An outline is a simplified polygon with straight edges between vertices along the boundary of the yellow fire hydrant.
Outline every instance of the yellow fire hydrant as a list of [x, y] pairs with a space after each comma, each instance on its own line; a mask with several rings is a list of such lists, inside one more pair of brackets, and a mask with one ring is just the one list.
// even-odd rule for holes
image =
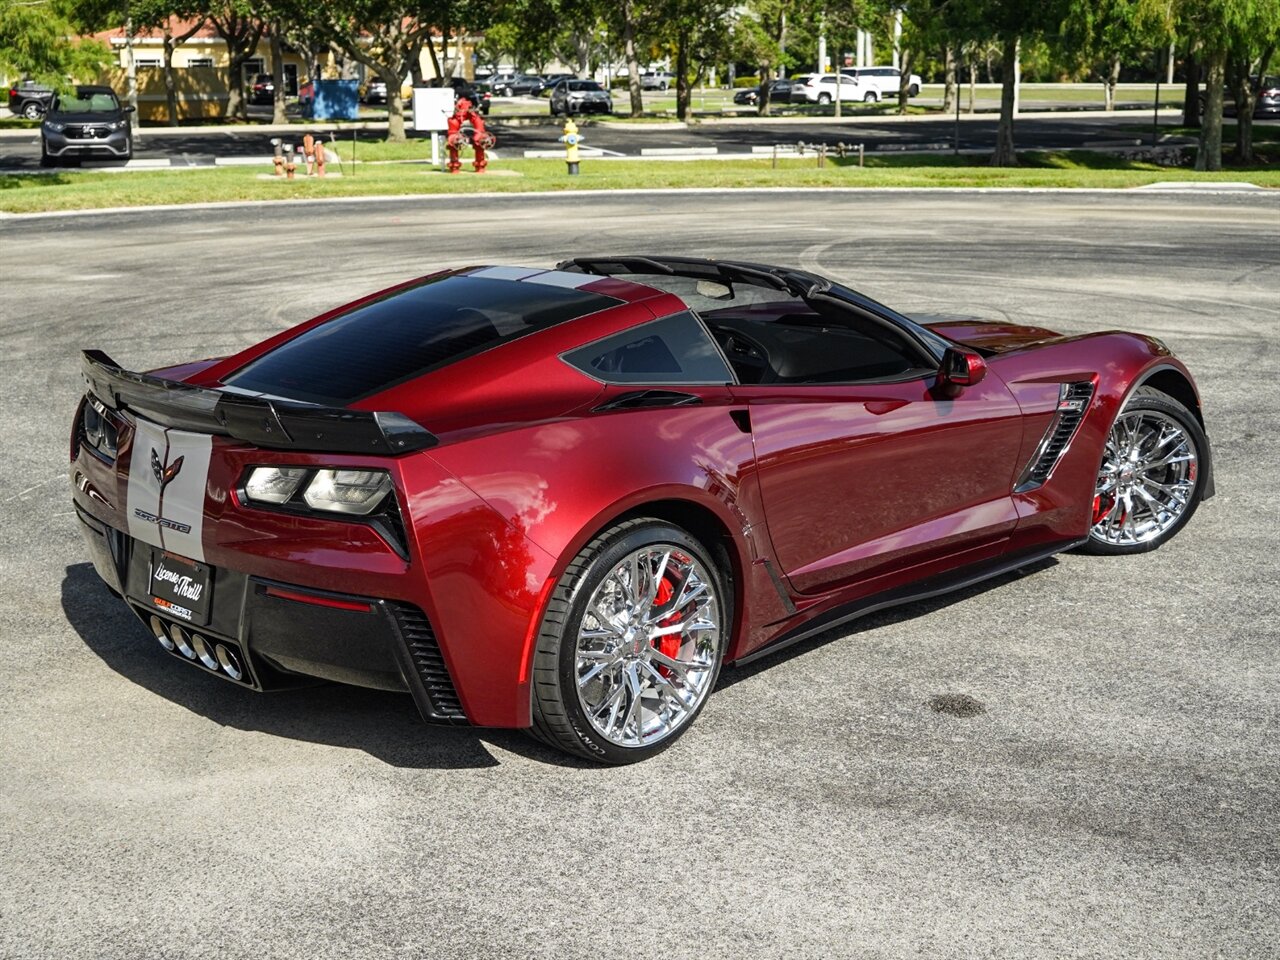
[[579, 145], [584, 138], [579, 134], [577, 125], [572, 118], [568, 118], [565, 123], [562, 136], [558, 140], [565, 144], [567, 169], [568, 175], [578, 175], [580, 158], [579, 151]]

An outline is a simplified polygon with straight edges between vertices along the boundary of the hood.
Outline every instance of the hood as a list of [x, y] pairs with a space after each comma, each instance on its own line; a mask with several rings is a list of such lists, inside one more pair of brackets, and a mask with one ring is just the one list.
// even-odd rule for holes
[[85, 125], [106, 124], [119, 121], [123, 116], [123, 111], [113, 111], [109, 112], [50, 112], [45, 115], [44, 119], [68, 124]]
[[915, 316], [914, 319], [945, 338], [976, 349], [993, 353], [1004, 353], [1060, 338], [1062, 335], [1044, 328], [986, 321], [976, 318], [948, 318]]

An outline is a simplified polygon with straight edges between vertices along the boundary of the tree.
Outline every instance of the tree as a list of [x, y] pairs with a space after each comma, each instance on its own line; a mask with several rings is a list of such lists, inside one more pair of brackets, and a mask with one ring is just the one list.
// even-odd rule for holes
[[[1222, 168], [1222, 115], [1228, 62], [1233, 56], [1252, 63], [1255, 55], [1276, 46], [1277, 19], [1276, 0], [1176, 0], [1175, 13], [1180, 31], [1200, 44], [1199, 59], [1204, 68], [1205, 100], [1196, 159], [1196, 169], [1214, 171]], [[1236, 101], [1240, 117], [1251, 138], [1252, 123], [1244, 118], [1244, 105]], [[1250, 138], [1246, 152], [1253, 152]]]
[[1105, 85], [1105, 110], [1114, 111], [1116, 88], [1124, 60], [1137, 58], [1149, 50], [1167, 45], [1172, 29], [1168, 0], [1071, 0], [1063, 32], [1068, 44], [1092, 60], [1102, 60], [1105, 66], [1102, 72]]
[[728, 0], [662, 0], [655, 7], [657, 22], [663, 25], [663, 34], [675, 52], [677, 83], [677, 118], [686, 120], [690, 109], [693, 80], [704, 78], [708, 65], [725, 60], [732, 43], [732, 27], [737, 17], [736, 4]]
[[178, 126], [177, 93], [173, 62], [174, 51], [193, 36], [206, 24], [206, 8], [201, 0], [128, 0], [127, 11], [133, 26], [143, 32], [159, 30], [162, 38], [163, 58], [163, 76], [166, 96], [167, 122], [169, 126]]
[[1024, 38], [1035, 38], [1058, 30], [1066, 14], [1067, 0], [956, 0], [950, 13], [950, 22], [957, 26], [961, 36], [998, 40], [1001, 57], [1001, 110], [997, 133], [997, 143], [991, 159], [992, 166], [1011, 166], [1017, 163], [1014, 135], [1015, 84], [1020, 48]]
[[226, 113], [227, 118], [244, 119], [246, 115], [244, 95], [244, 65], [256, 52], [265, 30], [265, 21], [253, 13], [247, 0], [221, 0], [209, 9], [209, 20], [227, 46], [229, 62], [227, 82], [229, 95]]
[[[1235, 159], [1238, 164], [1253, 164], [1256, 159], [1253, 147], [1253, 116], [1262, 79], [1266, 76], [1280, 40], [1280, 10], [1269, 22], [1258, 22], [1256, 31], [1250, 31], [1247, 36], [1237, 36], [1227, 60], [1227, 77], [1236, 107], [1237, 121], [1236, 130]], [[1255, 74], [1259, 82], [1252, 81]]]
[[109, 62], [110, 52], [104, 44], [89, 40], [69, 43], [69, 38], [102, 27], [100, 12], [80, 8], [65, 0], [0, 0], [0, 73], [29, 79], [63, 90], [69, 78], [92, 76]]
[[[384, 0], [333, 0], [326, 4], [306, 8], [297, 19], [311, 35], [342, 50], [348, 56], [372, 70], [387, 86], [388, 120], [388, 140], [399, 143], [406, 140], [402, 86], [421, 56], [424, 45], [429, 45], [433, 33], [441, 36], [446, 47], [455, 30], [465, 24], [473, 29], [485, 26], [490, 15], [489, 7], [477, 0], [399, 0], [389, 3]], [[429, 47], [434, 60], [434, 47]]]

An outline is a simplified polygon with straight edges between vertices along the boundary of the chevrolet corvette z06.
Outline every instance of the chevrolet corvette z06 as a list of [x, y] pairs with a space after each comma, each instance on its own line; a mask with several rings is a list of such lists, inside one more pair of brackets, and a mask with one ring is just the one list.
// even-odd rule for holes
[[83, 355], [86, 390], [73, 421], [70, 479], [78, 521], [97, 572], [174, 658], [246, 688], [265, 690], [319, 679], [410, 693], [426, 720], [526, 729], [558, 748], [611, 764], [647, 758], [671, 744], [701, 712], [720, 672], [875, 609], [959, 587], [1070, 548], [1119, 556], [1157, 548], [1176, 534], [1213, 490], [1210, 448], [1193, 377], [1158, 339], [1118, 331], [1066, 337], [1044, 329], [962, 320], [914, 321], [834, 281], [798, 270], [732, 261], [637, 256], [576, 258], [551, 269], [491, 265], [437, 272], [341, 307], [233, 355], [137, 374], [92, 349]]

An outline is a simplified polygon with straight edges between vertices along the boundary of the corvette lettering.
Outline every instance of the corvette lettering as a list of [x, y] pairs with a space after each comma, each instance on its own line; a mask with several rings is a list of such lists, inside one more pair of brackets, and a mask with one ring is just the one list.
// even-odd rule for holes
[[190, 525], [167, 519], [143, 510], [139, 508], [135, 508], [133, 512], [135, 517], [145, 522], [182, 533], [190, 533], [191, 529]]

